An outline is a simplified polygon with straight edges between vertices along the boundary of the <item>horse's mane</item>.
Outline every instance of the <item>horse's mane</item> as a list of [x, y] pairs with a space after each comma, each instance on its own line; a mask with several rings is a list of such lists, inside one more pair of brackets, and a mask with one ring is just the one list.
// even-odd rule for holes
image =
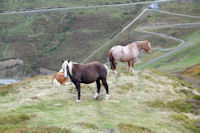
[[[135, 43], [140, 45], [148, 41], [136, 41]], [[133, 41], [133, 43], [134, 43], [134, 42]]]

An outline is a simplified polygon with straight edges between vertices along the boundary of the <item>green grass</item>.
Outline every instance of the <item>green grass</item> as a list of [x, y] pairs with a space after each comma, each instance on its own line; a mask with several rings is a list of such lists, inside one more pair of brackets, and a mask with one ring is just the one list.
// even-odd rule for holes
[[[197, 63], [199, 63], [200, 59], [199, 51], [200, 49], [199, 45], [198, 45], [200, 41], [199, 34], [200, 31], [198, 30], [192, 34], [188, 36], [189, 39], [187, 40], [191, 40], [186, 42], [185, 43], [185, 47], [181, 48], [176, 52], [164, 58], [160, 59], [157, 61], [144, 67], [145, 68], [155, 68], [164, 71], [171, 71], [171, 72], [183, 70], [184, 68], [188, 67]], [[189, 42], [191, 41], [192, 39], [192, 42]], [[189, 51], [191, 52], [188, 52]]]
[[181, 125], [190, 130], [191, 132], [198, 133], [200, 132], [199, 130], [200, 126], [200, 119], [191, 119], [187, 117], [189, 116], [182, 114], [175, 114], [171, 116], [173, 119], [181, 123]]

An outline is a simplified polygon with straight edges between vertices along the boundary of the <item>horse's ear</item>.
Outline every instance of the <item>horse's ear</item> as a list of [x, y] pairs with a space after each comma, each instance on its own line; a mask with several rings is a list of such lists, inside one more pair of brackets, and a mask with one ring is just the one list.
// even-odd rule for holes
[[68, 63], [71, 61], [69, 58]]
[[64, 60], [60, 60], [62, 61], [63, 64], [64, 62]]
[[147, 43], [149, 43], [149, 40], [147, 40]]

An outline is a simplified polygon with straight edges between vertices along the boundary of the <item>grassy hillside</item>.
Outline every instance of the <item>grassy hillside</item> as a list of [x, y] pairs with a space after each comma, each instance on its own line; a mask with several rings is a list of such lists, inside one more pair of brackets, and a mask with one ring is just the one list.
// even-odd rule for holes
[[104, 8], [87, 9], [56, 11], [52, 12], [28, 14], [14, 15], [0, 15], [0, 47], [2, 51], [0, 54], [0, 59], [4, 59], [14, 57], [18, 57], [22, 59], [30, 66], [31, 70], [40, 67], [44, 67], [52, 69], [60, 69], [60, 60], [65, 59], [69, 57], [75, 61], [80, 62], [109, 39], [115, 34], [121, 30], [121, 28], [128, 24], [131, 20], [139, 14], [145, 5], [143, 6], [131, 6], [116, 8], [110, 8], [112, 7]]
[[108, 82], [110, 89], [110, 100], [106, 101], [104, 99], [105, 92], [103, 87], [101, 91], [102, 95], [99, 101], [92, 98], [96, 89], [96, 84], [86, 85], [82, 85], [82, 103], [76, 103], [77, 93], [74, 85], [56, 87], [51, 85], [51, 76], [39, 76], [31, 79], [27, 79], [19, 83], [13, 85], [5, 86], [0, 89], [0, 114], [0, 132], [14, 133], [20, 131], [32, 132], [35, 131], [43, 131], [82, 132], [105, 132], [130, 133], [134, 132], [145, 133], [162, 133], [166, 132], [170, 133], [179, 132], [199, 132], [200, 112], [200, 108], [199, 95], [192, 92], [200, 91], [192, 88], [183, 82], [169, 75], [153, 70], [137, 71], [134, 73], [127, 73], [125, 68], [120, 68], [120, 73], [116, 74], [109, 73]]
[[25, 10], [30, 10], [34, 9], [47, 8], [64, 7], [81, 6], [101, 5], [116, 4], [121, 4], [134, 2], [147, 1], [154, 1], [152, 0], [125, 0], [127, 1], [121, 0], [58, 0], [54, 1], [50, 0], [1, 0], [0, 3], [1, 3], [0, 7], [0, 11], [10, 11], [14, 10], [18, 11]]

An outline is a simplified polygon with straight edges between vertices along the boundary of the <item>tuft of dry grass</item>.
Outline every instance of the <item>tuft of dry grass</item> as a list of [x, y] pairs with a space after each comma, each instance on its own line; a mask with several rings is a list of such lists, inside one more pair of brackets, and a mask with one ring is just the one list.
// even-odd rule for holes
[[119, 125], [117, 126], [120, 133], [152, 133], [154, 132], [149, 129], [144, 127], [143, 127], [132, 125], [133, 124], [119, 123], [121, 124], [117, 124]]
[[71, 131], [69, 129], [63, 128], [62, 129], [57, 127], [40, 127], [32, 128], [26, 127], [23, 127], [19, 128], [13, 128], [6, 130], [5, 129], [3, 133], [71, 133]]
[[91, 123], [81, 122], [76, 123], [74, 124], [85, 128], [93, 129], [96, 130], [94, 129], [99, 129], [95, 124]]
[[20, 124], [24, 123], [29, 120], [32, 119], [30, 118], [35, 116], [33, 115], [19, 114], [21, 115], [12, 115], [1, 117], [0, 118], [0, 125], [4, 125], [15, 124]]

